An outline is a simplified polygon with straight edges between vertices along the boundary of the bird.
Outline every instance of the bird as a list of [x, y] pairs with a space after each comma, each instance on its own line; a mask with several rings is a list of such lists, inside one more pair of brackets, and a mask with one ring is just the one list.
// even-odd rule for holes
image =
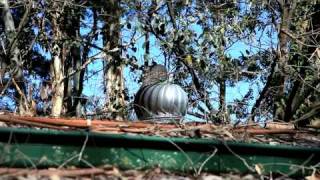
[[142, 78], [142, 87], [152, 85], [158, 83], [164, 82], [168, 80], [168, 72], [165, 66], [160, 64], [153, 64], [152, 66], [147, 69]]

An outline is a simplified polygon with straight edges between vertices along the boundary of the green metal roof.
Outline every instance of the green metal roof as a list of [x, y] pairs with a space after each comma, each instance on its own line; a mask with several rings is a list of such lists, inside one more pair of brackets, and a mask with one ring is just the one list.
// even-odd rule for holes
[[254, 170], [255, 165], [259, 164], [264, 173], [282, 173], [302, 176], [310, 174], [310, 169], [306, 168], [315, 165], [320, 162], [320, 147], [316, 148], [311, 148], [292, 146], [260, 144], [237, 142], [225, 142], [220, 140], [210, 139], [172, 138], [134, 134], [106, 134], [94, 133], [87, 131], [63, 131], [47, 130], [4, 128], [0, 128], [0, 165], [10, 167], [35, 167], [39, 168], [73, 166], [93, 166], [114, 165], [122, 169], [143, 169], [155, 167], [160, 167], [168, 170], [193, 173], [200, 171], [215, 172], [236, 172], [245, 173]]

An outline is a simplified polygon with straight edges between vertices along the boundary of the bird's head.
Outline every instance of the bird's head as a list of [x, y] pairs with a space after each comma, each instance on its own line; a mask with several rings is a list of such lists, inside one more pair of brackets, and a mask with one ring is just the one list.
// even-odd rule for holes
[[154, 64], [144, 73], [143, 80], [143, 86], [159, 83], [164, 82], [168, 80], [168, 73], [166, 67], [163, 65], [158, 64]]

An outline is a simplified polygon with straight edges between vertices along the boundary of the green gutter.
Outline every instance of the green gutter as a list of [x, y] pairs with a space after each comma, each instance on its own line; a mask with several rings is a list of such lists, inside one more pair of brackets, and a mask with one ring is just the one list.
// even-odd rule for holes
[[[203, 171], [219, 173], [226, 172], [234, 172], [245, 173], [250, 172], [245, 162], [253, 169], [256, 163], [263, 167], [264, 173], [279, 173], [296, 175], [301, 176], [310, 175], [310, 171], [301, 168], [313, 166], [320, 162], [320, 148], [309, 148], [292, 146], [242, 143], [240, 142], [223, 142], [218, 140], [181, 138], [167, 138], [155, 136], [116, 134], [100, 134], [83, 131], [70, 131], [66, 132], [50, 130], [20, 129], [9, 128], [0, 128], [0, 165], [8, 167], [34, 167], [41, 168], [65, 166], [93, 166], [114, 165], [122, 169], [143, 169], [155, 167], [160, 167], [168, 170], [184, 172], [191, 172], [198, 171], [201, 166]], [[79, 152], [83, 152], [81, 158], [79, 158]], [[83, 146], [87, 136], [87, 143]], [[215, 155], [211, 154], [216, 151]]]

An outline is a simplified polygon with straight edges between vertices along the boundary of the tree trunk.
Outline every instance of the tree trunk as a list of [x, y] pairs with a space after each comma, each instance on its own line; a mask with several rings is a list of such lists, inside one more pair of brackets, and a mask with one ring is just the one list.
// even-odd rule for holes
[[[69, 10], [64, 15], [66, 27], [66, 35], [72, 39], [74, 39], [73, 44], [72, 42], [71, 47], [68, 51], [67, 62], [65, 63], [66, 67], [66, 74], [65, 74], [67, 78], [65, 82], [65, 98], [64, 96], [65, 101], [67, 114], [71, 116], [75, 116], [79, 117], [83, 115], [81, 111], [82, 107], [81, 102], [81, 97], [83, 86], [83, 82], [84, 69], [81, 69], [82, 63], [80, 46], [75, 39], [79, 39], [80, 35], [80, 13], [78, 8], [67, 9]], [[77, 72], [70, 76], [68, 75], [75, 71]]]
[[288, 46], [289, 38], [285, 32], [289, 32], [292, 19], [292, 15], [294, 10], [295, 10], [296, 3], [295, 1], [283, 0], [284, 1], [279, 1], [280, 5], [281, 17], [280, 29], [278, 37], [279, 38], [278, 55], [277, 53], [278, 59], [277, 67], [276, 69], [274, 78], [275, 84], [276, 92], [274, 100], [274, 119], [277, 120], [284, 120], [285, 112], [285, 108], [283, 103], [282, 102], [285, 96], [285, 82], [286, 78], [285, 76], [289, 58], [289, 51]]
[[228, 114], [226, 110], [226, 86], [225, 79], [222, 77], [220, 77], [219, 84], [219, 110], [220, 116], [218, 117], [222, 118], [221, 121], [221, 122], [226, 123], [228, 123], [229, 119], [228, 121]]
[[[225, 54], [225, 44], [223, 43], [222, 42], [225, 42], [224, 32], [220, 32], [220, 33], [216, 35], [219, 36], [221, 38], [221, 44], [219, 48], [218, 49], [217, 53], [219, 60], [220, 74], [218, 78], [219, 90], [219, 117], [221, 122], [226, 124], [229, 123], [229, 115], [227, 111], [226, 104], [226, 86], [225, 65], [227, 60]], [[224, 22], [224, 17], [218, 17], [218, 22], [219, 26], [223, 26], [222, 22]], [[220, 14], [219, 10], [218, 13], [219, 14]]]
[[[63, 109], [64, 89], [64, 78], [64, 60], [63, 58], [65, 57], [64, 48], [61, 41], [62, 37], [62, 35], [61, 30], [59, 26], [58, 19], [62, 15], [57, 11], [53, 11], [51, 15], [52, 21], [53, 35], [53, 39], [52, 60], [52, 73], [51, 71], [52, 79], [52, 106], [51, 115], [54, 117], [60, 117]], [[60, 4], [54, 3], [52, 8], [58, 8]]]
[[[298, 110], [302, 107], [301, 105], [305, 103], [307, 97], [314, 94], [318, 94], [312, 87], [317, 87], [319, 81], [316, 75], [311, 82], [309, 82], [310, 86], [306, 86], [304, 81], [305, 81], [308, 75], [310, 76], [310, 72], [308, 72], [308, 67], [312, 66], [312, 62], [308, 56], [312, 56], [316, 50], [316, 46], [312, 47], [306, 47], [305, 44], [312, 44], [316, 45], [316, 42], [319, 42], [320, 38], [317, 33], [314, 33], [309, 36], [303, 36], [299, 37], [301, 43], [295, 42], [299, 48], [298, 49], [299, 55], [298, 53], [293, 56], [293, 61], [301, 66], [298, 71], [300, 78], [294, 80], [293, 86], [291, 90], [287, 101], [286, 102], [285, 121], [289, 121], [293, 120], [293, 117]], [[296, 28], [297, 30], [297, 34], [302, 34], [310, 32], [315, 32], [320, 29], [320, 21], [317, 19], [320, 15], [320, 5], [319, 3], [313, 6], [313, 12], [310, 19], [302, 21], [301, 26]], [[313, 116], [319, 113], [315, 111], [315, 114], [306, 113], [311, 117], [305, 119], [300, 117], [299, 116], [298, 126], [303, 126], [310, 122], [310, 119], [315, 117]], [[319, 100], [314, 100], [310, 106], [315, 106], [312, 104], [317, 104]], [[303, 115], [301, 117], [307, 117], [309, 116]], [[305, 55], [303, 57], [300, 53]], [[312, 112], [313, 108], [309, 111]], [[295, 39], [292, 40], [295, 41]], [[308, 103], [311, 104], [311, 102]]]
[[[125, 108], [124, 91], [124, 83], [123, 70], [124, 66], [120, 57], [121, 51], [110, 53], [110, 57], [106, 57], [108, 61], [107, 67], [105, 71], [105, 75], [107, 94], [107, 101], [106, 108], [111, 117], [119, 120], [124, 119], [126, 115], [125, 111], [126, 107]], [[107, 15], [105, 21], [103, 42], [104, 46], [104, 49], [108, 50], [113, 49], [119, 47], [120, 35], [120, 22], [121, 10], [119, 6], [119, 1], [113, 1], [111, 2], [105, 3], [105, 9], [108, 14]]]
[[26, 98], [25, 93], [24, 79], [23, 76], [22, 61], [20, 57], [20, 51], [18, 47], [16, 42], [14, 42], [17, 35], [17, 33], [15, 27], [14, 22], [10, 9], [9, 5], [7, 0], [0, 0], [0, 8], [2, 12], [1, 14], [4, 25], [5, 31], [6, 36], [8, 41], [8, 45], [6, 49], [8, 50], [5, 54], [7, 60], [2, 60], [1, 65], [1, 72], [0, 77], [5, 71], [8, 66], [8, 64], [11, 69], [9, 71], [11, 75], [12, 78], [14, 78], [15, 84], [17, 90], [16, 97], [18, 100], [18, 109], [19, 113], [23, 115], [28, 114], [30, 115], [31, 111], [31, 108]]
[[52, 88], [53, 93], [52, 98], [52, 108], [51, 115], [54, 117], [58, 117], [61, 115], [63, 107], [64, 90], [63, 75], [63, 66], [62, 61], [59, 54], [60, 54], [60, 48], [56, 47], [57, 49], [55, 53], [57, 53], [57, 54], [53, 56], [53, 60], [52, 68], [53, 66], [52, 77], [52, 81], [53, 81], [52, 85], [53, 89]]
[[83, 82], [84, 74], [84, 69], [81, 69], [82, 63], [83, 63], [81, 58], [80, 51], [80, 46], [74, 45], [74, 50], [72, 54], [73, 58], [75, 61], [75, 68], [77, 71], [74, 76], [73, 81], [74, 79], [74, 93], [76, 97], [74, 103], [74, 109], [76, 113], [76, 117], [80, 117], [84, 115], [82, 110], [83, 106], [82, 102], [87, 100], [82, 99]]

